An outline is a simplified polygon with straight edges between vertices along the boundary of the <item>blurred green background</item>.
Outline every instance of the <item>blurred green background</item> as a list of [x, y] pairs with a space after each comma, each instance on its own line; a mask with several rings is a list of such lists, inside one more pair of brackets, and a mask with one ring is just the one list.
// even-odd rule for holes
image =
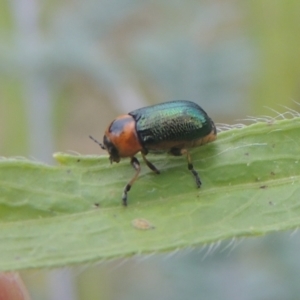
[[[85, 0], [42, 1], [34, 0], [0, 0], [0, 156], [19, 156], [53, 164], [52, 153], [58, 151], [71, 151], [83, 154], [101, 154], [100, 148], [87, 138], [90, 133], [101, 140], [105, 128], [115, 116], [143, 106], [174, 99], [188, 99], [199, 103], [217, 123], [236, 124], [249, 116], [276, 115], [276, 111], [285, 112], [289, 108], [299, 111], [300, 75], [300, 2], [295, 0], [285, 1], [238, 1], [230, 0], [192, 1]], [[168, 299], [299, 299], [300, 287], [298, 283], [300, 275], [299, 234], [294, 233], [272, 234], [264, 238], [230, 241], [215, 245], [180, 251], [170, 254], [136, 258], [52, 271], [27, 271], [22, 273], [33, 299]]]

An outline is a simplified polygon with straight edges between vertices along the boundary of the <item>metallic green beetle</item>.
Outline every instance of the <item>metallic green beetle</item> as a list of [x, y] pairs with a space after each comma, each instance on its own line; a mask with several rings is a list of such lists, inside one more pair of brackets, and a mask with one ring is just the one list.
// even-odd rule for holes
[[148, 167], [157, 174], [161, 172], [150, 162], [144, 157], [150, 152], [156, 153], [167, 152], [174, 156], [186, 155], [188, 162], [188, 168], [192, 173], [195, 179], [197, 186], [201, 187], [201, 181], [196, 171], [194, 170], [191, 157], [188, 151], [189, 148], [197, 147], [215, 140], [217, 136], [216, 128], [213, 121], [201, 107], [194, 102], [183, 100], [176, 100], [142, 108], [129, 112], [128, 114], [119, 116], [110, 124], [105, 132], [103, 139], [103, 144], [99, 142], [90, 136], [103, 149], [108, 151], [110, 162], [119, 162], [121, 158], [129, 157], [132, 165], [136, 172], [132, 179], [126, 184], [122, 196], [123, 205], [127, 206], [127, 194], [135, 181], [138, 177], [140, 170], [140, 164], [138, 160], [135, 156], [139, 151]]

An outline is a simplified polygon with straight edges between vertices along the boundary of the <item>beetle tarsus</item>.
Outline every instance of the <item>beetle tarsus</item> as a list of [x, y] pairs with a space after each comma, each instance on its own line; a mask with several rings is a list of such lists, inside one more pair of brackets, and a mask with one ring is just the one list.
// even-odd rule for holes
[[197, 187], [200, 188], [202, 183], [201, 182], [200, 178], [197, 171], [194, 169], [191, 158], [190, 154], [186, 149], [182, 149], [181, 152], [182, 155], [186, 155], [188, 162], [188, 169], [190, 170], [194, 177], [196, 182]]
[[190, 162], [188, 165], [188, 169], [190, 170], [194, 177], [196, 182], [197, 187], [200, 188], [202, 183], [199, 176], [197, 171], [194, 169], [192, 164]]
[[127, 192], [129, 192], [131, 188], [131, 185], [129, 184], [127, 184], [124, 189], [122, 196], [122, 200], [123, 206], [125, 206], [126, 208], [127, 204]]

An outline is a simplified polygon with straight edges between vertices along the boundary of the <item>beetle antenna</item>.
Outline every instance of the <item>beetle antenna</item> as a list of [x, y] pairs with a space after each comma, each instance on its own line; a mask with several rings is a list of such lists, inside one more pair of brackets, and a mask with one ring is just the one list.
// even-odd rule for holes
[[106, 150], [106, 149], [102, 143], [101, 143], [90, 135], [89, 134], [90, 139], [91, 139], [96, 143], [104, 150]]

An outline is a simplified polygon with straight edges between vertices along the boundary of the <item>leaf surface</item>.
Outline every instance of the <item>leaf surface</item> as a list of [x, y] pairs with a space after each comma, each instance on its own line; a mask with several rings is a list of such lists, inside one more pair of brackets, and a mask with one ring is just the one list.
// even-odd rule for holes
[[197, 189], [193, 178], [187, 168], [187, 163], [184, 157], [158, 156], [147, 156], [161, 172], [160, 176], [155, 174], [145, 166], [141, 159], [142, 173], [128, 194], [128, 208], [121, 206], [121, 195], [124, 186], [134, 173], [127, 159], [118, 164], [110, 165], [107, 156], [74, 156], [56, 152], [55, 157], [61, 165], [54, 167], [24, 160], [4, 159], [0, 161], [0, 270], [10, 270], [62, 266], [154, 252], [170, 251], [180, 248], [242, 236], [262, 235], [274, 231], [298, 227], [300, 223], [300, 178], [300, 118], [256, 124], [239, 129], [233, 129], [220, 133], [217, 141], [191, 151], [195, 169], [199, 172], [203, 184], [201, 189]]

